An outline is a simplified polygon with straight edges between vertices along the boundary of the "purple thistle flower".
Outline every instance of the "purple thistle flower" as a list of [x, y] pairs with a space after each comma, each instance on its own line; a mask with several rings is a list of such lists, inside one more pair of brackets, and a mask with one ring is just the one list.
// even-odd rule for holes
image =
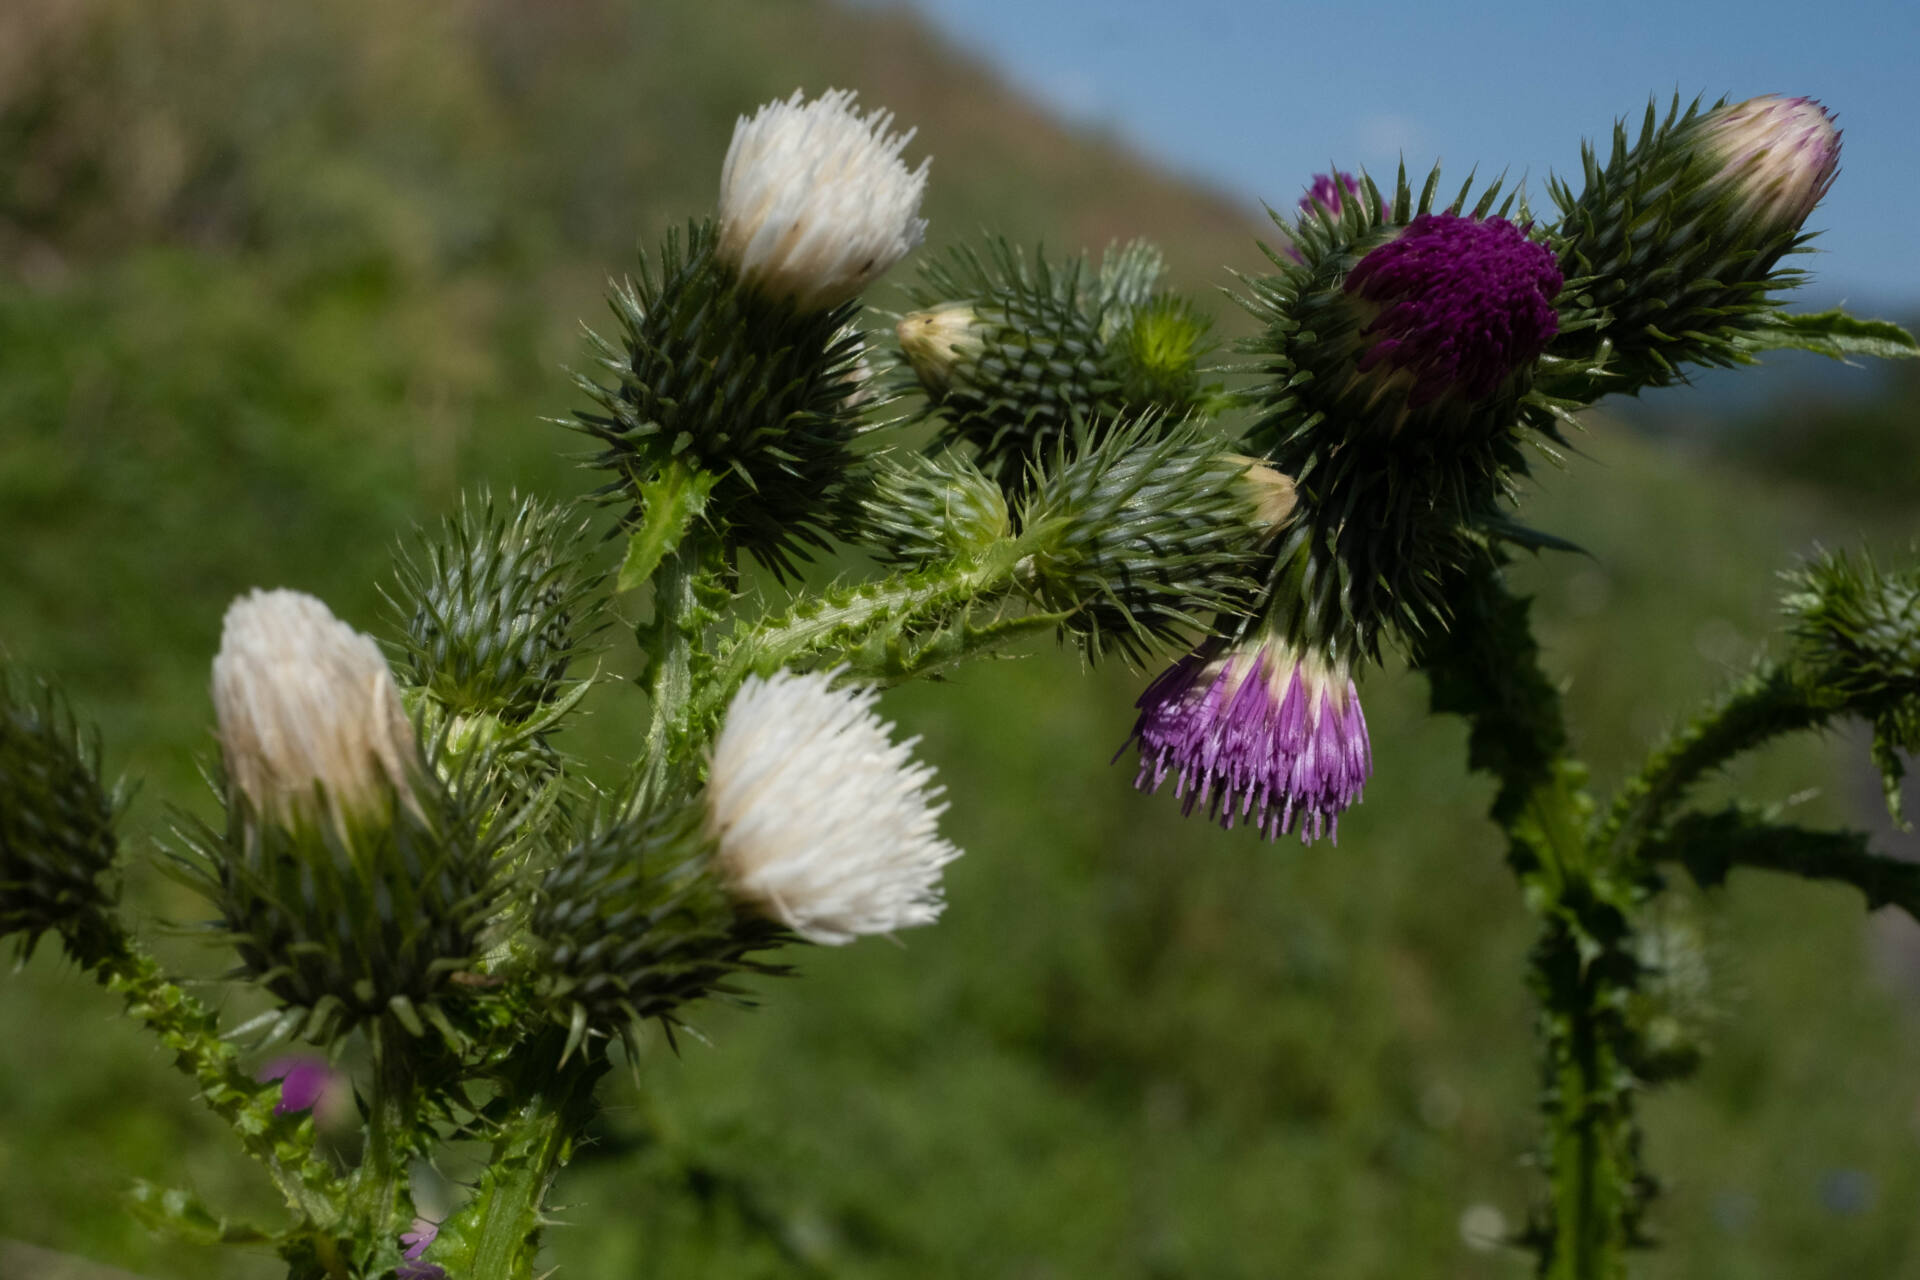
[[1359, 183], [1353, 174], [1337, 170], [1332, 174], [1316, 174], [1307, 194], [1299, 198], [1298, 205], [1303, 214], [1312, 215], [1316, 204], [1323, 205], [1333, 217], [1338, 218], [1342, 214], [1344, 206], [1344, 196], [1359, 196], [1360, 190]]
[[1355, 685], [1346, 670], [1275, 638], [1219, 656], [1206, 647], [1185, 657], [1153, 681], [1137, 702], [1140, 714], [1128, 744], [1139, 743], [1140, 765], [1135, 786], [1153, 792], [1173, 773], [1186, 815], [1201, 805], [1226, 828], [1247, 817], [1271, 840], [1297, 826], [1303, 844], [1326, 834], [1337, 841], [1338, 816], [1359, 799], [1372, 769], [1370, 742]]
[[338, 1076], [326, 1059], [314, 1054], [290, 1054], [270, 1061], [256, 1078], [263, 1083], [281, 1081], [280, 1097], [273, 1109], [273, 1115], [280, 1116], [309, 1110], [319, 1103]]
[[404, 1261], [395, 1269], [396, 1280], [447, 1280], [447, 1273], [439, 1264], [421, 1261]]
[[1837, 174], [1841, 137], [1831, 113], [1811, 98], [1768, 95], [1714, 110], [1701, 122], [1699, 147], [1719, 168], [1718, 181], [1728, 185], [1743, 216], [1759, 220], [1773, 231], [1796, 231], [1828, 191]]
[[1406, 374], [1411, 383], [1410, 405], [1417, 408], [1452, 392], [1476, 401], [1492, 395], [1508, 377], [1537, 359], [1558, 330], [1553, 302], [1564, 280], [1549, 249], [1529, 239], [1524, 229], [1501, 218], [1473, 219], [1449, 212], [1417, 216], [1399, 235], [1369, 252], [1346, 278], [1345, 292], [1380, 308], [1361, 332], [1365, 349], [1358, 363], [1362, 373], [1380, 367]]

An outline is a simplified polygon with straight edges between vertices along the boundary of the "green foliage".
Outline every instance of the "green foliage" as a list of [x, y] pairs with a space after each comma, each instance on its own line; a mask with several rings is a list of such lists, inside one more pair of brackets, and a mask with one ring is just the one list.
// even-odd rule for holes
[[867, 503], [869, 530], [862, 539], [882, 562], [905, 565], [927, 565], [955, 558], [972, 559], [982, 555], [1013, 532], [1005, 493], [966, 456], [950, 451], [935, 455], [917, 454], [883, 460]]

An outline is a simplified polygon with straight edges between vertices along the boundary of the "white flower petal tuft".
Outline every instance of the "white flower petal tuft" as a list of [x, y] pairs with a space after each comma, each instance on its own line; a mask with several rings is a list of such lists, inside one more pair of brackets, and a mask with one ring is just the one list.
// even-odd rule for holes
[[414, 738], [389, 667], [375, 641], [338, 620], [321, 600], [292, 590], [253, 591], [235, 600], [225, 615], [220, 649], [212, 666], [212, 693], [228, 777], [260, 813], [276, 820], [313, 813], [322, 790], [335, 814], [373, 814], [384, 806], [388, 786], [410, 799], [406, 765], [414, 752]]
[[921, 241], [927, 223], [917, 215], [926, 184], [929, 160], [910, 171], [899, 157], [914, 133], [890, 135], [891, 112], [855, 113], [853, 91], [830, 91], [810, 103], [797, 91], [790, 99], [765, 105], [752, 117], [739, 119], [722, 169], [718, 253], [750, 286], [803, 312], [823, 311], [851, 300]]
[[766, 680], [750, 677], [734, 697], [714, 749], [707, 792], [708, 822], [718, 844], [718, 862], [734, 894], [812, 942], [833, 945], [935, 921], [943, 909], [939, 874], [961, 851], [937, 834], [940, 788], [929, 786], [935, 771], [912, 758], [913, 739], [893, 744], [890, 726], [873, 713], [874, 690], [832, 689], [833, 674], [781, 672]]

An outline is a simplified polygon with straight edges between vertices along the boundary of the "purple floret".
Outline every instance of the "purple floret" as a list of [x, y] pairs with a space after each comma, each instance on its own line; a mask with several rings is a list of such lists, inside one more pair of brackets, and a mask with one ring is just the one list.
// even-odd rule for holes
[[1357, 179], [1350, 173], [1336, 170], [1334, 174], [1316, 174], [1308, 193], [1299, 199], [1298, 205], [1303, 214], [1313, 215], [1315, 203], [1323, 204], [1334, 218], [1338, 218], [1344, 210], [1344, 196], [1359, 196], [1360, 188]]
[[409, 1231], [402, 1233], [399, 1241], [406, 1246], [402, 1256], [408, 1259], [419, 1259], [438, 1236], [438, 1224], [416, 1216]]
[[1361, 333], [1369, 342], [1358, 364], [1363, 372], [1382, 366], [1412, 374], [1411, 404], [1416, 408], [1451, 392], [1476, 400], [1491, 396], [1510, 375], [1537, 359], [1557, 332], [1557, 316], [1552, 304], [1564, 281], [1550, 250], [1528, 238], [1526, 231], [1502, 218], [1477, 219], [1444, 212], [1418, 216], [1398, 236], [1368, 253], [1346, 278], [1345, 291], [1382, 308]]
[[1220, 660], [1203, 652], [1185, 657], [1155, 680], [1136, 703], [1140, 710], [1131, 740], [1141, 748], [1137, 788], [1153, 792], [1172, 774], [1186, 815], [1200, 805], [1226, 828], [1247, 817], [1271, 840], [1297, 827], [1303, 843], [1327, 835], [1337, 840], [1338, 815], [1359, 799], [1372, 768], [1370, 741], [1353, 680], [1302, 662], [1281, 646], [1270, 644]]
[[335, 1077], [335, 1072], [325, 1059], [313, 1054], [294, 1054], [278, 1058], [267, 1064], [257, 1078], [263, 1083], [281, 1081], [281, 1094], [273, 1110], [273, 1115], [280, 1116], [309, 1110], [318, 1103]]

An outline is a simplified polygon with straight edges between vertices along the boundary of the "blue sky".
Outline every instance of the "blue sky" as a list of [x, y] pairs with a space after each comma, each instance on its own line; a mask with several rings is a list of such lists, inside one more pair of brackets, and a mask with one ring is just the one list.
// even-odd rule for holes
[[1478, 4], [1377, 0], [1369, 5], [1226, 0], [909, 0], [958, 44], [993, 64], [1011, 82], [1074, 120], [1108, 129], [1157, 161], [1248, 199], [1286, 205], [1330, 162], [1389, 174], [1403, 151], [1411, 172], [1440, 160], [1451, 178], [1511, 170], [1543, 204], [1546, 173], [1577, 171], [1579, 139], [1603, 136], [1622, 113], [1638, 118], [1650, 94], [1746, 97], [1771, 92], [1813, 95], [1838, 112], [1844, 135], [1841, 177], [1815, 218], [1823, 253], [1803, 261], [1817, 276], [1808, 300], [1846, 300], [1863, 311], [1920, 306], [1920, 218], [1908, 212], [1920, 207], [1920, 0], [1806, 4], [1781, 0]]

